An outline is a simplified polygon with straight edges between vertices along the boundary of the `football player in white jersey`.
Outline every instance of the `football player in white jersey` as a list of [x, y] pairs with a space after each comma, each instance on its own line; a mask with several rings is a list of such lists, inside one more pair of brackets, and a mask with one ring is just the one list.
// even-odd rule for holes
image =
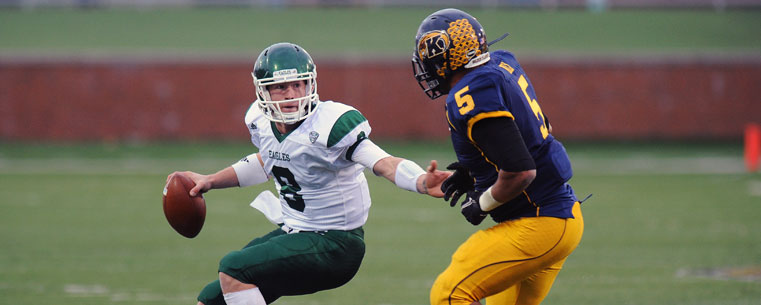
[[384, 177], [403, 189], [442, 198], [441, 184], [452, 172], [436, 170], [437, 163], [432, 160], [427, 172], [413, 162], [390, 155], [368, 139], [371, 129], [363, 115], [351, 106], [331, 101], [320, 101], [317, 94], [316, 69], [311, 57], [302, 47], [291, 43], [279, 43], [266, 48], [259, 56], [252, 72], [257, 98], [245, 115], [245, 123], [251, 135], [251, 140], [259, 151], [214, 174], [204, 175], [192, 172], [176, 172], [169, 175], [185, 175], [195, 182], [191, 196], [213, 189], [260, 184], [272, 178], [280, 195], [275, 205], [265, 208], [276, 215], [267, 217], [282, 225], [277, 229], [251, 241], [242, 249], [228, 253], [219, 263], [219, 279], [206, 286], [198, 297], [198, 304], [260, 305], [272, 303], [281, 296], [308, 294], [341, 286], [349, 281], [357, 273], [365, 251], [362, 227], [366, 221], [371, 202], [367, 182], [363, 172], [366, 167], [372, 169], [374, 174]]

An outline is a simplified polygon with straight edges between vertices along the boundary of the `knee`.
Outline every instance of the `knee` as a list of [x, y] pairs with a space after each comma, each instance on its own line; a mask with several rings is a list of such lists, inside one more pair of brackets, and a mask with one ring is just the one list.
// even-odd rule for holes
[[219, 280], [212, 282], [204, 287], [200, 293], [197, 299], [199, 301], [198, 304], [206, 305], [210, 305], [225, 304], [224, 301], [222, 292]]
[[431, 289], [430, 294], [430, 305], [450, 304], [449, 299], [451, 290], [447, 288], [443, 281], [441, 276], [439, 276], [434, 283]]
[[223, 293], [226, 289], [224, 288], [228, 288], [229, 291], [229, 287], [236, 286], [240, 282], [229, 275], [225, 273], [221, 272], [219, 272], [219, 276], [220, 286], [222, 287]]
[[222, 272], [219, 272], [220, 284], [223, 293], [227, 293], [240, 291], [249, 289], [256, 288], [256, 285], [244, 283]]
[[239, 270], [241, 268], [239, 251], [232, 251], [223, 257], [220, 261], [218, 271], [230, 275], [236, 273], [236, 270]]
[[478, 304], [479, 298], [473, 295], [472, 291], [468, 291], [461, 286], [454, 285], [450, 285], [440, 277], [434, 282], [430, 292], [430, 305], [455, 305], [453, 304], [463, 305]]
[[241, 251], [232, 251], [222, 258], [219, 265], [219, 280], [222, 292], [226, 293], [250, 289], [258, 286], [244, 282], [244, 278], [240, 278], [245, 275], [241, 272], [245, 269], [246, 264], [246, 260]]

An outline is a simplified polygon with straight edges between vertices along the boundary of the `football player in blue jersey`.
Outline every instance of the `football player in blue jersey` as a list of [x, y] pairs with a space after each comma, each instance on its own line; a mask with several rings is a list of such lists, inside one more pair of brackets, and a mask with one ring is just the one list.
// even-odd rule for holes
[[568, 182], [572, 175], [571, 165], [563, 145], [552, 136], [550, 123], [537, 102], [536, 93], [527, 75], [513, 54], [505, 50], [489, 51], [484, 29], [474, 17], [458, 9], [444, 9], [434, 13], [424, 19], [417, 32], [412, 62], [414, 75], [426, 95], [433, 99], [446, 95], [446, 115], [453, 145], [458, 161], [448, 166], [456, 172], [441, 185], [447, 199], [453, 207], [462, 197], [461, 212], [472, 225], [479, 225], [488, 215], [497, 223], [487, 229], [477, 231], [456, 250], [448, 267], [437, 278], [430, 292], [430, 304], [479, 304], [485, 297], [487, 305], [524, 304], [538, 304], [544, 299], [567, 258], [580, 242], [584, 226], [579, 202]]

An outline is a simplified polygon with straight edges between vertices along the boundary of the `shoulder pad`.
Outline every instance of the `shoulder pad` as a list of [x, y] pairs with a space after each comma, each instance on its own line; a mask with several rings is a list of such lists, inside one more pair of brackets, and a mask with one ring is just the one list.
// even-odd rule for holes
[[354, 132], [358, 133], [364, 131], [365, 135], [369, 135], [370, 131], [369, 123], [367, 123], [367, 119], [356, 109], [348, 105], [343, 104], [330, 101], [326, 101], [321, 103], [319, 111], [315, 115], [314, 119], [316, 119], [314, 123], [317, 131], [320, 134], [327, 135], [327, 137], [321, 137], [321, 141], [329, 148], [335, 146], [348, 135]]

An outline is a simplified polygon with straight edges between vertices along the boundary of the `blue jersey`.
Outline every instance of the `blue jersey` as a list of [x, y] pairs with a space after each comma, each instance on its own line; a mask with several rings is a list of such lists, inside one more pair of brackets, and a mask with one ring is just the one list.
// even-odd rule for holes
[[[491, 61], [467, 73], [449, 92], [446, 103], [446, 113], [450, 128], [452, 142], [459, 162], [469, 168], [475, 180], [476, 190], [483, 191], [496, 182], [499, 168], [484, 156], [472, 139], [471, 132], [473, 125], [480, 120], [487, 118], [504, 117], [513, 119], [517, 125], [524, 142], [536, 165], [536, 177], [522, 194], [490, 212], [495, 221], [501, 221], [523, 217], [550, 216], [564, 218], [572, 218], [571, 208], [577, 199], [567, 181], [573, 176], [569, 159], [563, 145], [549, 133], [548, 125], [539, 105], [532, 85], [512, 53], [500, 50], [491, 53]], [[504, 143], [508, 145], [521, 145], [521, 143]]]

